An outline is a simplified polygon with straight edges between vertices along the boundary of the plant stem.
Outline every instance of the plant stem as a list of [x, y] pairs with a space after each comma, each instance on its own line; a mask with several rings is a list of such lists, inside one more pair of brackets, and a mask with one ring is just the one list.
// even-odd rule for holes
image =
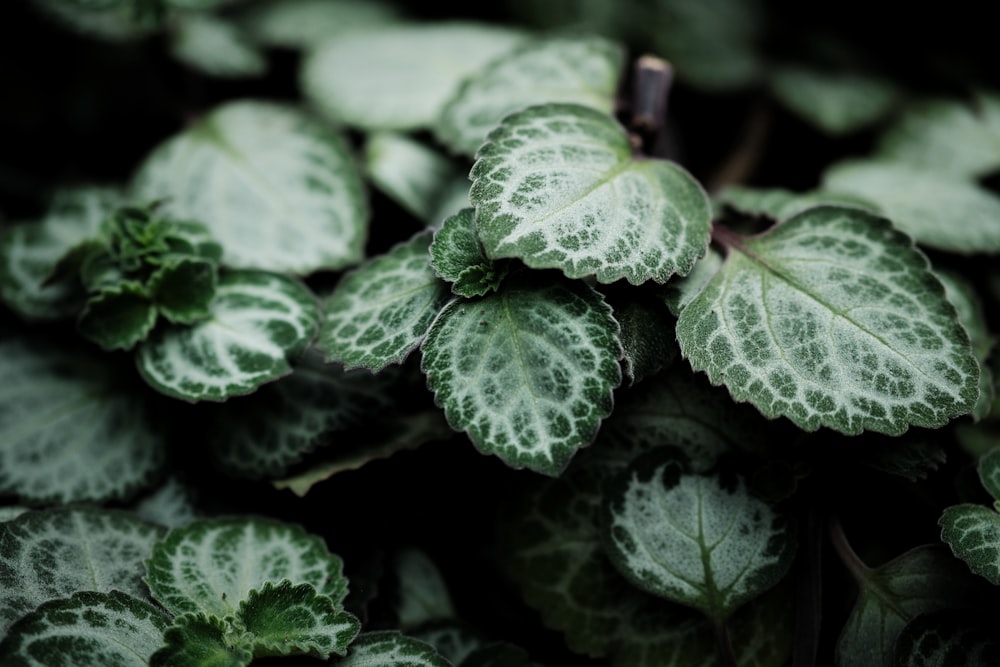
[[767, 106], [763, 103], [759, 103], [752, 110], [745, 124], [741, 141], [710, 180], [707, 186], [708, 193], [715, 193], [727, 186], [742, 183], [747, 179], [756, 167], [762, 155], [765, 142], [770, 126], [771, 115]]
[[830, 520], [829, 530], [832, 544], [838, 556], [858, 584], [862, 586], [869, 577], [870, 569], [858, 556], [849, 543], [838, 518], [834, 516]]
[[666, 121], [668, 101], [674, 78], [673, 68], [666, 60], [649, 54], [639, 57], [635, 64], [633, 75], [633, 92], [631, 108], [631, 130], [639, 139], [641, 146], [638, 150], [648, 149], [646, 153], [655, 157], [671, 157], [675, 151], [666, 129]]
[[728, 667], [739, 667], [738, 662], [732, 644], [728, 626], [724, 620], [720, 622], [716, 622], [714, 627], [717, 646], [722, 663]]

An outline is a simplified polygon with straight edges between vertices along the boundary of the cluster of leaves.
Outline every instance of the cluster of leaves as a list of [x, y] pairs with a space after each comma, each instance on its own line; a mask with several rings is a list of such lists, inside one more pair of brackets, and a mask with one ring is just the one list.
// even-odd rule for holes
[[[511, 644], [490, 644], [460, 623], [434, 564], [414, 551], [398, 556], [399, 603], [391, 623], [368, 623], [368, 598], [351, 605], [340, 558], [297, 525], [261, 518], [195, 518], [180, 477], [156, 494], [182, 507], [183, 520], [135, 501], [173, 471], [210, 461], [227, 474], [305, 493], [337, 473], [456, 432], [522, 482], [501, 518], [500, 567], [570, 650], [622, 667], [734, 664], [776, 667], [833, 645], [840, 665], [990, 664], [1000, 650], [986, 616], [998, 593], [978, 585], [977, 574], [1000, 586], [1000, 531], [995, 510], [935, 495], [944, 546], [919, 543], [873, 569], [848, 545], [829, 480], [865, 467], [917, 482], [947, 461], [975, 459], [986, 491], [999, 500], [994, 330], [974, 265], [1000, 251], [1000, 201], [984, 178], [1000, 170], [1000, 95], [978, 84], [970, 96], [910, 100], [902, 86], [861, 69], [835, 48], [811, 64], [765, 56], [762, 5], [725, 0], [630, 2], [610, 12], [601, 2], [511, 3], [510, 11], [534, 26], [572, 25], [587, 32], [546, 32], [467, 21], [412, 21], [393, 5], [347, 0], [34, 0], [43, 15], [91, 36], [163, 49], [200, 76], [250, 80], [266, 76], [276, 52], [297, 54], [299, 102], [227, 97], [151, 149], [121, 184], [57, 186], [40, 218], [0, 229], [0, 299], [22, 322], [0, 329], [0, 493], [16, 502], [0, 522], [1, 660], [17, 663], [246, 664], [255, 658], [306, 654], [339, 665], [528, 666], [532, 659]], [[737, 185], [746, 175], [699, 179], [676, 161], [664, 115], [674, 72], [682, 84], [710, 92], [754, 89], [820, 132], [836, 136], [871, 132], [872, 156], [827, 163], [810, 191]], [[822, 588], [816, 524], [830, 525], [830, 543], [860, 590], [832, 641], [790, 580]], [[651, 46], [670, 59], [640, 58], [632, 82], [625, 76], [626, 47]], [[185, 464], [178, 438], [188, 424], [206, 448]], [[130, 511], [79, 507], [77, 503], [129, 505]], [[60, 327], [71, 322], [86, 341], [71, 341]]]

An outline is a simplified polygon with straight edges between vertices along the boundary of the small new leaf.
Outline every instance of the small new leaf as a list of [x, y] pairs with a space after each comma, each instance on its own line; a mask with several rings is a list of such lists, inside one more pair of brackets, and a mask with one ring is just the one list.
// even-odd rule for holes
[[179, 324], [192, 324], [209, 316], [211, 303], [214, 296], [218, 280], [217, 264], [212, 261], [194, 257], [182, 257], [169, 261], [152, 274], [147, 284], [149, 294], [155, 303], [158, 311], [169, 321]]
[[253, 654], [245, 641], [240, 641], [243, 637], [233, 637], [232, 619], [224, 619], [201, 613], [188, 613], [176, 617], [170, 627], [164, 632], [162, 645], [151, 657], [149, 664], [153, 667], [247, 667], [253, 659]]
[[750, 495], [742, 479], [726, 480], [718, 475], [706, 476], [689, 474], [673, 449], [658, 449], [637, 458], [616, 481], [606, 501], [604, 531], [610, 558], [621, 574], [643, 590], [702, 611], [718, 626], [738, 608], [776, 584], [790, 568], [795, 546], [793, 526], [766, 503]]
[[675, 274], [686, 275], [707, 249], [710, 227], [710, 204], [701, 186], [677, 164], [658, 160], [633, 160], [628, 135], [612, 116], [577, 104], [546, 104], [508, 115], [480, 149], [471, 173], [473, 184], [469, 197], [476, 208], [476, 220], [485, 253], [493, 259], [515, 257], [534, 268], [557, 268], [573, 279], [595, 274], [599, 282], [608, 283], [624, 278], [634, 285], [651, 279], [662, 284]]
[[684, 307], [678, 319], [677, 334], [682, 352], [696, 371], [706, 371], [714, 384], [725, 384], [736, 401], [750, 401], [768, 417], [785, 415], [806, 431], [826, 426], [851, 435], [867, 429], [897, 435], [912, 425], [935, 428], [972, 409], [978, 397], [979, 369], [967, 336], [923, 254], [885, 221], [860, 210], [825, 206], [808, 210], [758, 236], [734, 240], [721, 268]]
[[431, 243], [432, 232], [425, 231], [346, 275], [323, 305], [323, 322], [317, 345], [331, 360], [344, 363], [347, 368], [362, 367], [378, 372], [390, 364], [401, 363], [420, 343], [437, 313], [450, 297], [446, 284], [437, 277], [432, 269], [428, 249]]
[[422, 367], [430, 387], [453, 428], [467, 432], [479, 451], [496, 454], [514, 468], [528, 467], [544, 474], [559, 475], [577, 449], [591, 443], [601, 422], [612, 410], [612, 391], [621, 382], [619, 328], [598, 292], [581, 283], [558, 280], [541, 281], [523, 276], [508, 279], [498, 293], [475, 300], [456, 300], [443, 308], [422, 345]]
[[119, 349], [127, 351], [147, 337], [155, 325], [157, 317], [157, 307], [151, 302], [148, 292], [141, 284], [131, 281], [126, 281], [102, 289], [87, 301], [77, 320], [77, 328], [81, 335], [108, 351]]
[[471, 297], [483, 296], [492, 291], [496, 291], [507, 271], [502, 263], [496, 264], [486, 256], [479, 239], [475, 221], [474, 208], [464, 208], [458, 213], [445, 219], [441, 229], [436, 232], [430, 248], [432, 266], [436, 274], [452, 284], [452, 292], [460, 296]]

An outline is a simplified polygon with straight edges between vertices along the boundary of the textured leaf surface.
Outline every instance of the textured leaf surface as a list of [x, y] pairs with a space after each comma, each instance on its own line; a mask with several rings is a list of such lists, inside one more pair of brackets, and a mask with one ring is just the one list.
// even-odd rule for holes
[[498, 293], [473, 301], [455, 301], [444, 308], [424, 341], [422, 366], [430, 386], [453, 428], [466, 431], [480, 452], [497, 454], [505, 463], [516, 468], [527, 467], [553, 476], [561, 472], [577, 449], [592, 442], [601, 420], [611, 412], [613, 390], [620, 382], [618, 326], [599, 294], [583, 284], [560, 281], [540, 281], [522, 276], [520, 280], [510, 277]]
[[618, 45], [599, 37], [557, 37], [529, 42], [512, 52], [501, 56], [467, 79], [445, 106], [434, 130], [440, 140], [457, 152], [473, 155], [493, 128], [508, 114], [526, 107], [553, 102], [575, 103], [591, 107], [606, 113], [612, 113], [618, 79], [623, 66], [624, 54]]
[[938, 546], [925, 546], [916, 548], [873, 570], [869, 570], [865, 579], [860, 582], [861, 588], [858, 599], [842, 632], [837, 645], [837, 666], [842, 667], [871, 667], [875, 665], [890, 665], [896, 639], [907, 623], [921, 614], [935, 610], [965, 606], [979, 585], [970, 578], [959, 563]]
[[385, 255], [375, 258], [345, 276], [323, 306], [323, 323], [317, 345], [331, 360], [344, 363], [347, 368], [364, 367], [378, 372], [390, 364], [402, 362], [420, 343], [437, 313], [450, 297], [446, 284], [438, 279], [431, 267], [429, 250], [432, 234], [426, 231], [395, 247]]
[[606, 531], [611, 561], [625, 577], [644, 590], [704, 612], [717, 624], [727, 619], [734, 610], [776, 584], [789, 569], [796, 544], [791, 524], [765, 503], [749, 494], [744, 482], [686, 473], [685, 467], [671, 450], [654, 450], [636, 459], [614, 484], [606, 501]]
[[193, 488], [177, 475], [171, 475], [159, 486], [140, 498], [133, 504], [132, 509], [136, 516], [146, 521], [170, 528], [182, 526], [194, 520], [198, 515]]
[[359, 631], [360, 623], [352, 614], [339, 610], [331, 598], [318, 594], [311, 584], [294, 585], [287, 579], [278, 584], [266, 582], [261, 589], [251, 591], [239, 607], [238, 617], [253, 636], [253, 651], [256, 656], [269, 656], [299, 654], [307, 654], [327, 659], [331, 654], [343, 655]]
[[318, 304], [305, 285], [281, 275], [240, 270], [222, 276], [210, 307], [210, 318], [190, 327], [173, 327], [160, 329], [138, 347], [136, 359], [140, 373], [151, 386], [168, 395], [189, 400], [223, 400], [232, 396], [250, 393], [262, 384], [277, 379], [292, 372], [291, 361], [301, 354], [314, 337], [319, 325]]
[[232, 621], [203, 614], [184, 614], [174, 619], [173, 623], [164, 633], [163, 641], [164, 645], [153, 654], [149, 663], [154, 667], [245, 667], [251, 663], [253, 655], [249, 647], [238, 641], [232, 641]]
[[450, 663], [439, 655], [431, 646], [419, 640], [390, 631], [379, 631], [362, 634], [351, 646], [346, 657], [331, 662], [334, 667], [451, 667]]
[[427, 554], [415, 548], [406, 548], [397, 553], [394, 564], [396, 575], [399, 582], [399, 600], [396, 608], [399, 625], [403, 629], [416, 627], [427, 622], [452, 618], [456, 616], [449, 592], [441, 572]]
[[341, 558], [328, 552], [321, 538], [307, 533], [298, 526], [269, 520], [232, 518], [228, 519], [200, 520], [173, 530], [155, 546], [151, 557], [146, 563], [147, 572], [146, 581], [154, 598], [173, 614], [202, 613], [222, 617], [233, 614], [241, 602], [248, 599], [250, 591], [261, 589], [266, 582], [280, 582], [287, 579], [293, 584], [311, 584], [318, 594], [330, 597], [339, 606], [347, 592], [347, 580], [343, 577]]
[[902, 163], [934, 169], [953, 176], [977, 177], [1000, 169], [1000, 97], [994, 93], [979, 93], [972, 100], [936, 99], [913, 105], [884, 133], [878, 147], [878, 155]]
[[867, 429], [897, 435], [913, 425], [935, 428], [972, 409], [978, 395], [979, 370], [966, 334], [924, 256], [884, 221], [859, 210], [821, 206], [809, 210], [759, 236], [735, 241], [722, 267], [680, 313], [676, 332], [682, 351], [696, 371], [706, 371], [714, 384], [725, 384], [736, 401], [750, 401], [768, 417], [787, 416], [800, 427], [811, 431], [823, 425], [851, 435]]
[[258, 76], [267, 70], [267, 59], [234, 24], [207, 14], [185, 14], [178, 18], [170, 46], [171, 54], [185, 65], [210, 76], [225, 78], [238, 78]]
[[452, 284], [451, 289], [456, 294], [470, 298], [484, 295], [497, 289], [506, 273], [506, 266], [496, 265], [486, 256], [478, 237], [473, 208], [464, 208], [456, 214], [445, 219], [443, 225], [435, 234], [430, 249], [432, 266], [435, 273]]
[[974, 183], [937, 170], [903, 163], [868, 161], [857, 161], [836, 165], [823, 174], [823, 189], [865, 199], [873, 204], [901, 230], [913, 237], [920, 244], [943, 250], [960, 253], [1000, 253], [1000, 198]]
[[332, 119], [365, 129], [413, 129], [433, 126], [447, 101], [465, 78], [498, 56], [511, 50], [526, 38], [520, 31], [481, 24], [456, 22], [371, 28], [337, 36], [310, 53], [303, 65], [301, 80], [304, 95]]
[[979, 421], [990, 414], [995, 396], [994, 378], [992, 369], [987, 362], [996, 340], [990, 330], [980, 298], [972, 284], [958, 273], [935, 268], [935, 273], [945, 288], [947, 298], [955, 307], [960, 321], [970, 336], [973, 350], [980, 364], [980, 394], [972, 414], [974, 420]]
[[87, 301], [78, 318], [77, 327], [81, 335], [108, 351], [117, 349], [128, 350], [147, 337], [154, 327], [157, 317], [157, 309], [151, 301], [142, 285], [132, 282], [125, 282], [105, 289]]
[[98, 502], [111, 499], [126, 499], [146, 483], [164, 461], [165, 442], [160, 428], [152, 422], [141, 385], [118, 374], [106, 359], [92, 356], [89, 350], [61, 347], [43, 337], [30, 340], [0, 340], [0, 377], [5, 378], [0, 390], [0, 493], [12, 494], [35, 503]]
[[149, 597], [143, 580], [142, 560], [152, 552], [153, 543], [167, 531], [123, 512], [82, 508], [61, 508], [52, 510], [29, 512], [0, 525], [0, 588], [5, 592], [0, 598], [0, 635], [15, 621], [49, 600], [68, 597], [80, 591], [109, 592], [116, 589], [138, 598]]
[[479, 150], [471, 175], [474, 183], [470, 192], [481, 240], [490, 258], [517, 257], [533, 268], [559, 268], [571, 279], [596, 274], [598, 281], [606, 283], [625, 278], [634, 285], [652, 279], [663, 284], [675, 273], [686, 275], [706, 249], [710, 227], [710, 207], [704, 192], [695, 180], [676, 164], [658, 160], [633, 161], [626, 131], [608, 114], [575, 104], [555, 104], [532, 107], [507, 117]]
[[378, 409], [385, 409], [390, 401], [385, 395], [387, 381], [363, 371], [345, 372], [337, 364], [326, 364], [316, 355], [307, 355], [292, 374], [273, 383], [266, 385], [250, 396], [231, 399], [221, 405], [210, 405], [211, 415], [204, 415], [214, 426], [207, 435], [215, 461], [229, 473], [250, 478], [277, 477], [311, 451], [329, 442], [331, 432], [350, 428], [375, 415]]
[[834, 134], [845, 134], [859, 130], [880, 120], [890, 112], [899, 99], [898, 90], [890, 81], [857, 72], [830, 73], [795, 65], [784, 65], [772, 72], [770, 79], [771, 89], [779, 100], [795, 113], [827, 133]]
[[465, 659], [483, 645], [484, 641], [481, 636], [460, 622], [453, 620], [444, 620], [424, 624], [417, 628], [411, 629], [401, 626], [408, 636], [421, 640], [431, 645], [437, 653], [451, 664], [458, 666], [463, 665]]
[[674, 361], [678, 353], [674, 331], [675, 321], [670, 312], [661, 299], [645, 293], [635, 293], [619, 299], [611, 299], [615, 318], [621, 326], [621, 341], [624, 349], [625, 373], [630, 385], [638, 382], [654, 374]]
[[420, 142], [400, 133], [388, 132], [377, 132], [368, 137], [365, 147], [366, 168], [373, 183], [383, 192], [420, 220], [430, 225], [438, 225], [441, 221], [431, 217], [457, 177], [465, 180], [465, 174], [449, 159]]
[[242, 23], [256, 41], [272, 46], [302, 49], [316, 48], [327, 40], [342, 34], [397, 20], [397, 8], [382, 2], [371, 0], [269, 0], [252, 6], [243, 19]]
[[957, 612], [949, 610], [929, 613], [919, 616], [907, 625], [896, 640], [894, 667], [937, 667], [982, 666], [1000, 664], [1000, 644], [995, 631], [995, 620], [976, 612]]
[[298, 110], [270, 103], [238, 101], [217, 108], [189, 129], [163, 143], [147, 157], [133, 181], [133, 194], [140, 199], [164, 199], [161, 211], [165, 216], [203, 221], [226, 251], [222, 262], [229, 266], [306, 274], [321, 269], [339, 269], [361, 260], [367, 229], [367, 208], [359, 175], [345, 141], [337, 132]]
[[954, 554], [965, 562], [973, 572], [987, 579], [995, 585], [1000, 585], [1000, 517], [994, 509], [972, 504], [962, 504], [946, 508], [939, 520], [942, 530], [941, 537], [951, 548]]
[[14, 625], [0, 646], [0, 663], [7, 665], [50, 667], [74, 667], [80, 665], [114, 665], [118, 667], [145, 667], [162, 642], [163, 633], [169, 624], [169, 617], [155, 606], [118, 591], [106, 593], [87, 591], [78, 593], [67, 599], [54, 600], [46, 603]]

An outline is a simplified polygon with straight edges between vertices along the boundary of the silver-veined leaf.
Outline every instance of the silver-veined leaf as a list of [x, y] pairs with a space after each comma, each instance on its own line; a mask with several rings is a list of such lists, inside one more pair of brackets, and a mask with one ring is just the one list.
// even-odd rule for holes
[[209, 306], [210, 318], [191, 326], [172, 326], [159, 329], [137, 348], [136, 361], [143, 378], [156, 389], [168, 395], [192, 401], [207, 400], [221, 401], [232, 396], [250, 393], [263, 384], [293, 372], [291, 362], [303, 352], [315, 336], [319, 323], [318, 304], [307, 288], [299, 282], [281, 275], [251, 271], [234, 271], [223, 275]]
[[176, 667], [182, 665], [186, 667], [247, 667], [253, 659], [253, 654], [246, 642], [233, 638], [233, 619], [229, 618], [225, 619], [201, 613], [188, 613], [176, 617], [170, 627], [165, 630], [162, 645], [151, 657], [149, 664], [153, 667]]
[[299, 110], [272, 103], [236, 100], [214, 110], [188, 129], [164, 142], [145, 159], [133, 181], [133, 195], [139, 199], [162, 200], [159, 211], [165, 216], [203, 221], [224, 249], [224, 265], [305, 274], [322, 269], [339, 269], [361, 260], [367, 231], [367, 207], [358, 170], [345, 140], [335, 130]]
[[451, 664], [460, 667], [464, 665], [464, 660], [484, 644], [483, 638], [477, 633], [460, 622], [453, 620], [442, 620], [421, 625], [411, 630], [401, 624], [402, 629], [410, 636], [430, 644], [436, 652]]
[[124, 512], [79, 507], [29, 512], [0, 525], [0, 588], [5, 592], [0, 598], [0, 635], [15, 621], [49, 600], [64, 598], [81, 591], [108, 592], [118, 590], [138, 598], [148, 598], [148, 593], [142, 578], [144, 572], [141, 561], [152, 552], [153, 544], [167, 531]]
[[662, 284], [675, 274], [686, 275], [707, 249], [710, 229], [710, 205], [700, 185], [677, 164], [660, 160], [632, 160], [632, 149], [625, 131], [611, 115], [576, 104], [551, 104], [532, 107], [506, 117], [479, 150], [471, 175], [474, 182], [469, 196], [476, 209], [476, 221], [486, 254], [494, 259], [514, 256], [534, 268], [557, 268], [573, 279], [593, 274], [605, 284], [623, 278], [636, 285], [651, 279]]
[[995, 337], [990, 331], [980, 298], [972, 284], [956, 272], [939, 269], [935, 269], [935, 273], [945, 288], [947, 298], [955, 306], [959, 320], [969, 334], [973, 350], [980, 364], [981, 371], [980, 380], [980, 393], [976, 405], [971, 414], [975, 421], [982, 420], [990, 414], [995, 396], [994, 377], [991, 366], [987, 362], [995, 342]]
[[894, 653], [893, 667], [960, 667], [983, 666], [1000, 664], [1000, 642], [996, 634], [996, 618], [977, 611], [963, 611], [947, 610], [922, 614], [906, 625], [897, 638]]
[[165, 441], [161, 429], [152, 421], [143, 389], [103, 358], [92, 356], [89, 350], [61, 347], [45, 337], [31, 340], [0, 340], [0, 377], [5, 378], [0, 390], [0, 493], [12, 494], [34, 503], [99, 502], [112, 499], [126, 499], [144, 486], [160, 468], [165, 456]]
[[132, 505], [132, 510], [136, 516], [146, 521], [170, 528], [186, 525], [198, 517], [199, 513], [196, 504], [195, 493], [192, 487], [177, 475], [171, 475], [157, 487], [136, 500]]
[[614, 98], [624, 59], [623, 48], [601, 37], [554, 37], [528, 42], [517, 49], [501, 56], [477, 72], [469, 76], [448, 102], [434, 127], [437, 137], [456, 152], [473, 155], [493, 128], [507, 115], [524, 107], [553, 102], [574, 103], [592, 107], [606, 113], [614, 112]]
[[266, 55], [257, 49], [235, 24], [208, 14], [192, 13], [179, 16], [174, 23], [170, 47], [171, 54], [186, 66], [208, 75], [223, 78], [239, 78], [259, 76], [267, 70]]
[[942, 528], [941, 539], [949, 545], [956, 556], [965, 562], [973, 572], [987, 579], [995, 585], [1000, 585], [1000, 515], [993, 509], [983, 506], [965, 503], [946, 508], [938, 521]]
[[467, 185], [466, 174], [449, 159], [420, 142], [400, 133], [384, 131], [371, 134], [365, 145], [365, 159], [367, 171], [374, 185], [421, 221], [429, 225], [438, 225], [441, 221], [432, 217], [436, 213], [443, 198], [447, 196], [456, 179], [461, 179]]
[[152, 330], [157, 320], [157, 309], [143, 285], [132, 281], [123, 281], [115, 285], [109, 285], [87, 301], [77, 320], [77, 328], [81, 335], [100, 346], [106, 351], [119, 349], [126, 350], [130, 349], [147, 337]]
[[877, 122], [890, 113], [900, 97], [898, 90], [890, 81], [860, 72], [826, 72], [797, 65], [784, 65], [774, 69], [770, 76], [771, 89], [780, 102], [797, 114], [823, 131], [835, 135], [851, 133], [864, 128]]
[[350, 646], [347, 656], [330, 662], [331, 667], [452, 667], [450, 663], [442, 657], [428, 643], [391, 631], [377, 631], [363, 634]]
[[465, 78], [498, 56], [511, 50], [526, 39], [524, 33], [512, 29], [473, 23], [453, 22], [374, 27], [335, 36], [308, 54], [302, 67], [301, 82], [304, 95], [331, 119], [364, 129], [394, 129], [405, 130], [429, 127], [436, 122], [444, 105]]
[[446, 218], [440, 229], [436, 231], [430, 248], [431, 264], [435, 273], [450, 283], [452, 292], [458, 295], [471, 298], [484, 295], [497, 290], [507, 271], [507, 266], [494, 264], [485, 254], [479, 239], [472, 208], [464, 208], [455, 214]]
[[373, 26], [396, 22], [398, 18], [398, 10], [395, 6], [372, 0], [267, 0], [252, 5], [241, 18], [241, 22], [255, 41], [271, 46], [300, 49], [314, 49], [325, 41], [340, 35]]
[[499, 292], [476, 300], [455, 300], [445, 307], [433, 324], [422, 346], [422, 367], [430, 387], [454, 429], [465, 431], [480, 451], [495, 454], [513, 468], [527, 467], [551, 475], [559, 475], [577, 449], [591, 443], [601, 422], [612, 410], [612, 391], [621, 382], [619, 328], [599, 293], [582, 283], [557, 280], [541, 281], [523, 276], [508, 278]]
[[426, 230], [392, 249], [385, 255], [373, 259], [345, 276], [326, 300], [323, 307], [323, 322], [317, 345], [330, 360], [344, 363], [347, 368], [364, 367], [377, 372], [389, 365], [401, 363], [420, 343], [437, 313], [450, 297], [447, 285], [437, 277], [431, 267], [429, 249], [432, 233]]
[[735, 400], [751, 402], [768, 417], [785, 416], [807, 431], [824, 425], [850, 435], [869, 430], [899, 435], [912, 425], [934, 428], [972, 409], [978, 396], [979, 368], [968, 339], [927, 260], [908, 237], [892, 229], [886, 221], [859, 210], [825, 206], [810, 209], [756, 237], [731, 239], [728, 255], [719, 270], [681, 310], [676, 331], [682, 352], [696, 371], [706, 371], [714, 384], [725, 384]]
[[224, 518], [196, 521], [173, 530], [154, 546], [152, 555], [146, 562], [146, 582], [154, 598], [173, 614], [204, 613], [222, 618], [233, 615], [253, 590], [260, 590], [266, 582], [278, 583], [286, 579], [294, 585], [310, 584], [319, 595], [328, 597], [338, 606], [347, 594], [347, 580], [342, 576], [342, 559], [328, 551], [322, 539], [307, 533], [299, 526], [260, 518]]

